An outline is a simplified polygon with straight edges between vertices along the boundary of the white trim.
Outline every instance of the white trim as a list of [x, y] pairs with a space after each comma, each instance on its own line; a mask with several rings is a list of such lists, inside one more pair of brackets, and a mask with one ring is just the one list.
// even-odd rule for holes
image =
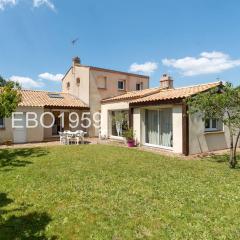
[[[118, 80], [117, 85], [117, 89], [121, 91], [123, 90], [124, 91], [126, 87], [125, 85], [125, 83], [126, 85], [125, 80]], [[123, 84], [123, 88], [119, 88], [119, 84], [118, 86], [119, 82], [122, 82]]]
[[125, 141], [125, 138], [120, 136], [115, 136], [111, 135], [109, 138], [114, 140], [118, 140]]
[[173, 151], [173, 147], [168, 147], [160, 145], [150, 144], [149, 143], [145, 143], [142, 145], [149, 147], [151, 147], [163, 149]]

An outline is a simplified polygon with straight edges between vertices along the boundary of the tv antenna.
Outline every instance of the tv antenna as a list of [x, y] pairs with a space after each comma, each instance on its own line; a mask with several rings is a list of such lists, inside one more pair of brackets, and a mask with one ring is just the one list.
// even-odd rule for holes
[[79, 38], [77, 38], [73, 40], [72, 39], [71, 43], [73, 46], [73, 48], [76, 44], [78, 42]]

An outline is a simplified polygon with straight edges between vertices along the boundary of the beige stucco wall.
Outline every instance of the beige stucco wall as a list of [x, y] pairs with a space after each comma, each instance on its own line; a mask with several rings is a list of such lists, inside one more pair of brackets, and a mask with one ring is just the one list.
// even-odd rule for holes
[[6, 141], [11, 140], [12, 142], [13, 138], [13, 134], [12, 129], [11, 118], [6, 118], [4, 119], [5, 123], [5, 127], [4, 129], [0, 129], [0, 144], [4, 143]]
[[[89, 80], [89, 69], [88, 67], [84, 67], [79, 65], [75, 65], [72, 69], [70, 69], [62, 81], [62, 91], [68, 93], [69, 93], [80, 98], [85, 104], [89, 105]], [[77, 84], [76, 79], [79, 78], [80, 78], [80, 84]], [[67, 86], [67, 82], [71, 83], [70, 84], [70, 88], [68, 90]]]
[[[132, 76], [122, 73], [111, 72], [99, 70], [90, 70], [90, 107], [91, 117], [95, 112], [99, 112], [101, 109], [101, 100], [104, 99], [123, 94], [126, 92], [122, 90], [118, 90], [118, 85], [117, 85], [119, 80], [123, 80], [126, 81], [126, 91], [131, 91], [136, 90], [136, 84], [142, 82], [143, 84], [143, 89], [145, 89], [149, 87], [149, 81], [148, 77], [145, 78], [136, 76]], [[98, 79], [102, 78], [103, 77], [107, 78], [106, 79], [106, 89], [98, 88]], [[90, 134], [94, 136], [98, 136], [100, 134], [99, 133], [98, 129], [91, 128], [90, 130]], [[120, 110], [122, 106], [120, 102], [114, 106], [119, 105]]]
[[[26, 131], [26, 141], [29, 142], [39, 142], [43, 140], [43, 129], [40, 124], [35, 128], [27, 128]], [[5, 119], [5, 128], [4, 130], [0, 130], [0, 143], [2, 143], [8, 140], [12, 140], [12, 142], [14, 138], [13, 133], [14, 135], [14, 130], [12, 127], [12, 118], [9, 118]], [[43, 112], [43, 108], [29, 107], [21, 107], [17, 108], [16, 112], [25, 112], [23, 113], [30, 112], [35, 112], [37, 115], [37, 121], [40, 122], [40, 117]]]
[[142, 117], [141, 113], [144, 112], [139, 108], [135, 108], [133, 111], [133, 129], [135, 136], [135, 140], [136, 144], [140, 144], [141, 142], [141, 129], [142, 123], [141, 119]]
[[24, 111], [28, 112], [27, 111], [31, 110], [31, 112], [35, 112], [37, 115], [37, 120], [39, 124], [38, 125], [36, 128], [31, 128], [27, 129], [27, 142], [38, 142], [43, 141], [44, 137], [43, 136], [43, 128], [40, 123], [40, 119], [41, 115], [44, 111], [44, 109], [42, 108], [24, 108], [23, 112]]
[[127, 102], [115, 102], [117, 103], [102, 104], [101, 107], [101, 134], [102, 136], [111, 137], [111, 116], [110, 112], [114, 110], [128, 110], [129, 108], [129, 103]]
[[224, 149], [229, 148], [229, 132], [227, 127], [225, 125], [223, 131], [215, 132], [205, 132], [205, 127], [201, 117], [196, 115], [192, 115], [190, 116], [189, 117], [189, 148], [190, 154], [202, 153], [216, 150], [220, 150]]

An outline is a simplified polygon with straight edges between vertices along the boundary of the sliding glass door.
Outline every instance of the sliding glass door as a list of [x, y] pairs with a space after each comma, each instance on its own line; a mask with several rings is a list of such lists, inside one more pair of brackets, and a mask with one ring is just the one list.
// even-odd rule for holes
[[145, 110], [145, 143], [151, 145], [155, 146], [154, 145], [166, 147], [172, 147], [172, 109], [163, 109], [159, 110]]

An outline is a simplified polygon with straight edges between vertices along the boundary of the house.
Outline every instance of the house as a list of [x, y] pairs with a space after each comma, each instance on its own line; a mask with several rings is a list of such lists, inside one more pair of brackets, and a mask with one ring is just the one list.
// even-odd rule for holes
[[[149, 77], [147, 76], [125, 72], [83, 65], [78, 57], [74, 57], [72, 63], [72, 65], [62, 80], [62, 91], [70, 94], [80, 98], [83, 102], [87, 104], [90, 110], [90, 116], [92, 117], [95, 112], [101, 112], [101, 100], [124, 94], [125, 93], [130, 91], [148, 89], [149, 87]], [[89, 129], [89, 136], [99, 136], [99, 130], [92, 125]]]
[[184, 100], [189, 97], [201, 92], [207, 91], [221, 85], [221, 82], [216, 82], [180, 88], [174, 88], [172, 79], [168, 75], [164, 75], [160, 81], [160, 87], [146, 90], [129, 92], [120, 96], [115, 97], [102, 100], [102, 114], [101, 131], [106, 137], [116, 139], [122, 139], [122, 131], [120, 134], [115, 130], [116, 124], [113, 118], [119, 113], [128, 115], [128, 119], [129, 124], [133, 129], [135, 133], [135, 137], [138, 144], [150, 147], [160, 148], [177, 153], [186, 155], [200, 153], [229, 148], [228, 128], [215, 119], [211, 119], [204, 123], [201, 117], [196, 115], [188, 116], [188, 107]]
[[[71, 114], [71, 112], [76, 112], [81, 119], [82, 112], [89, 112], [89, 107], [83, 102], [78, 98], [70, 94], [64, 93], [40, 91], [28, 90], [19, 90], [22, 96], [22, 100], [19, 106], [14, 114], [15, 116], [15, 123], [12, 122], [13, 119], [11, 118], [0, 119], [0, 139], [1, 143], [10, 140], [16, 143], [35, 142], [39, 142], [50, 139], [54, 137], [58, 136], [58, 132], [62, 130], [61, 127], [59, 115], [64, 112], [65, 116]], [[64, 130], [69, 130], [82, 129], [80, 123], [75, 129], [70, 127], [69, 124], [68, 117], [65, 117]], [[29, 122], [29, 127], [26, 126], [28, 118], [33, 119], [35, 114], [35, 120], [31, 120]], [[34, 126], [35, 122], [38, 123]], [[50, 112], [52, 116], [49, 114]]]
[[[14, 116], [17, 116], [17, 126], [21, 126], [21, 129], [12, 125], [12, 119], [0, 119], [0, 143], [12, 139], [15, 143], [32, 142], [40, 142], [58, 136], [59, 131], [68, 130], [77, 130], [82, 129], [87, 132], [90, 137], [99, 136], [103, 138], [109, 138], [124, 141], [123, 134], [125, 129], [132, 127], [134, 131], [137, 144], [149, 147], [160, 148], [173, 152], [186, 155], [200, 153], [229, 148], [228, 128], [214, 118], [204, 122], [200, 116], [194, 115], [188, 116], [188, 107], [184, 100], [189, 97], [216, 87], [220, 86], [222, 82], [216, 82], [180, 88], [174, 88], [173, 81], [170, 76], [164, 74], [160, 80], [160, 87], [149, 88], [149, 77], [142, 75], [83, 65], [78, 57], [72, 60], [72, 65], [62, 80], [62, 92], [56, 92], [39, 91], [27, 90], [21, 90], [22, 100]], [[70, 120], [72, 113], [78, 119], [83, 120], [72, 126]], [[95, 120], [95, 112], [102, 116], [98, 119], [101, 126], [93, 124]], [[90, 122], [89, 118], [92, 124], [87, 127], [83, 122]], [[32, 126], [25, 126], [29, 119]], [[33, 120], [31, 115], [35, 115], [35, 120]]]
[[[73, 58], [72, 65], [62, 80], [62, 92], [49, 92], [43, 91], [21, 90], [22, 100], [16, 112], [21, 112], [24, 114], [16, 114], [17, 122], [21, 128], [12, 128], [12, 119], [0, 119], [0, 143], [11, 140], [15, 143], [34, 142], [38, 142], [51, 139], [57, 136], [59, 131], [66, 130], [75, 130], [70, 126], [68, 116], [76, 111], [80, 120], [87, 116], [93, 117], [95, 112], [100, 113], [101, 111], [101, 100], [107, 98], [123, 94], [129, 91], [146, 89], [149, 88], [149, 77], [147, 76], [112, 70], [82, 65], [80, 59], [77, 57]], [[94, 126], [93, 124], [87, 129], [81, 126], [83, 122], [79, 121], [79, 125], [74, 128], [77, 129], [84, 129], [90, 137], [97, 136], [99, 135], [99, 128]], [[36, 118], [38, 122], [38, 126], [33, 128], [26, 127], [26, 120], [31, 117], [28, 112], [36, 113]], [[42, 122], [51, 125], [52, 121], [53, 125], [47, 128], [40, 125], [41, 116], [44, 116]], [[59, 116], [64, 113], [64, 128], [61, 127], [61, 120]], [[49, 113], [53, 114], [56, 120], [53, 123], [53, 118]]]

